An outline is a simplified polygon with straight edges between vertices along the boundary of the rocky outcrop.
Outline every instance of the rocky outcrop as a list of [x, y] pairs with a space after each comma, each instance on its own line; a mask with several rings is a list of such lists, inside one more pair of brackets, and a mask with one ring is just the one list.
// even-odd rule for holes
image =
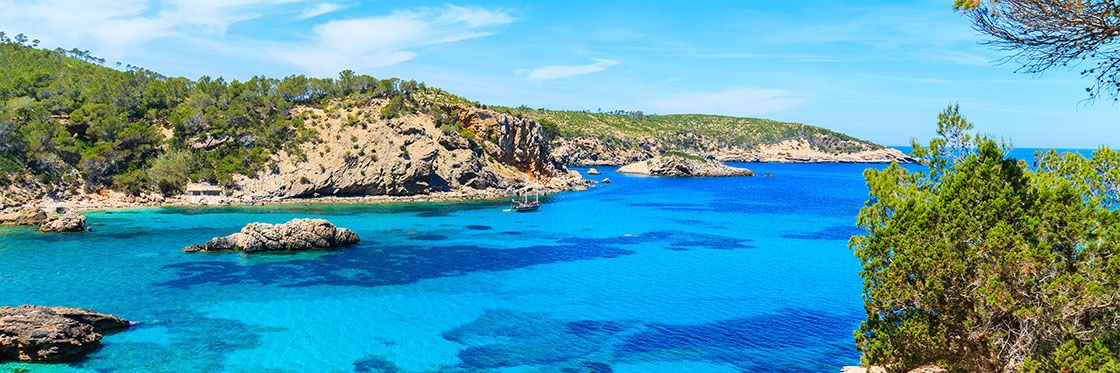
[[50, 233], [77, 232], [85, 231], [86, 226], [86, 217], [72, 210], [69, 210], [61, 216], [52, 218], [41, 224], [39, 228], [39, 232]]
[[88, 310], [75, 308], [24, 305], [17, 307], [0, 307], [0, 361], [11, 360], [34, 362], [55, 361], [78, 357], [95, 349], [99, 345], [104, 333], [120, 330], [128, 327], [131, 323], [117, 317]]
[[343, 228], [338, 228], [326, 220], [320, 219], [294, 219], [286, 223], [280, 224], [252, 223], [242, 228], [240, 232], [227, 236], [214, 238], [204, 244], [188, 246], [183, 252], [242, 251], [248, 253], [270, 251], [298, 251], [334, 248], [354, 244], [360, 241], [358, 235], [351, 231]]
[[[841, 369], [841, 373], [888, 373], [885, 368], [878, 366], [865, 367], [855, 366], [846, 366]], [[907, 373], [947, 373], [949, 370], [933, 365], [926, 365], [908, 371]]]
[[[297, 154], [282, 152], [273, 156], [271, 167], [256, 175], [237, 178], [232, 197], [263, 200], [323, 196], [407, 196], [459, 191], [492, 191], [496, 195], [532, 184], [559, 190], [586, 187], [586, 182], [569, 172], [564, 164], [552, 158], [548, 140], [539, 123], [484, 109], [430, 103], [414, 112], [391, 119], [381, 119], [380, 110], [386, 103], [383, 99], [360, 104], [334, 102], [323, 108], [297, 107], [294, 115], [302, 117], [310, 128], [318, 132], [319, 141], [304, 143]], [[428, 112], [447, 113], [438, 118]], [[455, 123], [460, 129], [450, 128], [448, 123]]]
[[37, 207], [21, 207], [5, 211], [0, 213], [0, 225], [37, 225], [47, 221], [48, 217], [47, 212]]
[[605, 140], [589, 137], [566, 138], [560, 137], [553, 140], [553, 156], [567, 164], [580, 166], [623, 165], [653, 158], [667, 150], [677, 150], [706, 156], [726, 162], [832, 163], [913, 163], [917, 161], [896, 149], [876, 146], [861, 142], [834, 138], [809, 140], [803, 139], [793, 139], [767, 144], [735, 144], [701, 135], [691, 134], [682, 138], [659, 139], [655, 138], [644, 138], [637, 140]]
[[691, 176], [698, 177], [737, 176], [755, 176], [754, 172], [748, 169], [728, 166], [719, 161], [673, 155], [663, 155], [649, 160], [637, 162], [621, 167], [616, 171], [622, 173], [637, 174], [657, 176]]

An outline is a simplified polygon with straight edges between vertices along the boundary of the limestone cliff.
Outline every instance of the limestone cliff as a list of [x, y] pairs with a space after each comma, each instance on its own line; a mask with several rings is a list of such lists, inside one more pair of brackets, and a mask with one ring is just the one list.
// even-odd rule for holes
[[[294, 115], [303, 117], [308, 127], [316, 131], [318, 139], [301, 145], [299, 154], [282, 152], [273, 156], [271, 165], [259, 174], [239, 177], [235, 181], [233, 196], [255, 199], [325, 196], [353, 196], [380, 195], [401, 196], [470, 190], [489, 190], [498, 193], [526, 186], [542, 186], [547, 189], [558, 190], [578, 188], [585, 184], [578, 174], [569, 173], [563, 164], [552, 158], [547, 138], [539, 123], [479, 108], [432, 103], [397, 118], [383, 120], [380, 113], [388, 101], [374, 100], [368, 103], [352, 104], [333, 102], [323, 107], [298, 107]], [[431, 112], [450, 113], [451, 119], [436, 118]], [[458, 125], [437, 124], [437, 119]]]

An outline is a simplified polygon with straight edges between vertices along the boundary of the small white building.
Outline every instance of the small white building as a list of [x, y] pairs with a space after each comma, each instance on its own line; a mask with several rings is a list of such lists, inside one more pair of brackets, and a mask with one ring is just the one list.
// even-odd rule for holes
[[190, 183], [187, 185], [184, 195], [192, 197], [220, 197], [224, 195], [223, 190], [221, 187], [208, 183]]
[[219, 186], [208, 183], [191, 183], [187, 185], [184, 193], [181, 198], [188, 203], [198, 205], [210, 205], [221, 204], [226, 201], [224, 190]]

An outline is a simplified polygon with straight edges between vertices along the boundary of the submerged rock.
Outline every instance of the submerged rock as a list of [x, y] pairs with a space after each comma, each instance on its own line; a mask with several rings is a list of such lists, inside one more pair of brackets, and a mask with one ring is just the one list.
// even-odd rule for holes
[[62, 215], [62, 216], [50, 219], [40, 225], [39, 230], [46, 233], [75, 232], [81, 232], [85, 230], [86, 224], [86, 218], [80, 214], [72, 210], [71, 210]]
[[223, 237], [214, 238], [204, 244], [185, 247], [184, 252], [193, 252], [226, 251], [233, 250], [246, 252], [277, 251], [297, 251], [332, 248], [344, 246], [359, 242], [359, 236], [352, 231], [342, 228], [338, 228], [326, 220], [320, 219], [294, 219], [286, 223], [280, 224], [252, 223], [242, 228], [240, 232]]
[[748, 169], [728, 166], [719, 161], [704, 159], [697, 157], [689, 157], [678, 155], [663, 155], [649, 160], [636, 162], [619, 168], [618, 172], [623, 173], [659, 176], [698, 176], [703, 177], [726, 176], [755, 176], [754, 172]]
[[37, 225], [46, 221], [48, 218], [46, 211], [36, 207], [25, 207], [1, 212], [0, 213], [0, 225]]
[[77, 357], [93, 350], [99, 345], [104, 333], [125, 329], [130, 326], [130, 322], [114, 316], [76, 308], [24, 305], [17, 307], [0, 307], [0, 361], [13, 360], [32, 362], [53, 361]]

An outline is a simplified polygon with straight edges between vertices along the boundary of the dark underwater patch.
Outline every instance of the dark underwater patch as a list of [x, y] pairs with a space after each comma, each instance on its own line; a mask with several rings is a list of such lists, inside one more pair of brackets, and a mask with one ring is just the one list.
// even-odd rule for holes
[[402, 371], [394, 363], [379, 356], [370, 356], [354, 362], [354, 372], [359, 373], [396, 373]]
[[843, 315], [807, 309], [786, 309], [777, 313], [697, 324], [680, 325], [619, 320], [590, 320], [566, 321], [552, 318], [545, 314], [497, 310], [488, 311], [475, 320], [443, 333], [444, 339], [469, 346], [460, 352], [461, 368], [471, 371], [514, 367], [548, 365], [572, 372], [610, 372], [612, 363], [672, 361], [699, 361], [733, 366], [743, 370], [760, 369], [758, 360], [772, 353], [810, 347], [826, 353], [811, 359], [782, 360], [769, 358], [765, 367], [784, 371], [819, 371], [851, 358], [854, 344], [848, 331], [835, 325], [856, 325], [860, 318], [860, 314]]
[[472, 245], [418, 246], [413, 245], [375, 246], [368, 243], [314, 255], [300, 253], [292, 260], [243, 263], [238, 260], [221, 257], [217, 260], [203, 260], [173, 264], [163, 267], [175, 273], [176, 278], [156, 284], [165, 287], [184, 288], [205, 284], [231, 285], [252, 284], [291, 286], [363, 286], [370, 287], [407, 284], [426, 279], [460, 276], [475, 272], [512, 270], [542, 264], [611, 258], [634, 254], [634, 251], [623, 249], [607, 240], [582, 240], [577, 243], [567, 242], [551, 245], [539, 245], [505, 249], [499, 249]]
[[483, 225], [475, 225], [471, 224], [473, 225], [467, 225], [466, 228], [470, 230], [476, 230], [478, 231], [489, 230], [493, 228], [491, 226]]
[[846, 225], [828, 227], [819, 231], [804, 233], [796, 233], [782, 234], [782, 238], [810, 240], [848, 240], [852, 236], [860, 235], [866, 232], [856, 226]]

